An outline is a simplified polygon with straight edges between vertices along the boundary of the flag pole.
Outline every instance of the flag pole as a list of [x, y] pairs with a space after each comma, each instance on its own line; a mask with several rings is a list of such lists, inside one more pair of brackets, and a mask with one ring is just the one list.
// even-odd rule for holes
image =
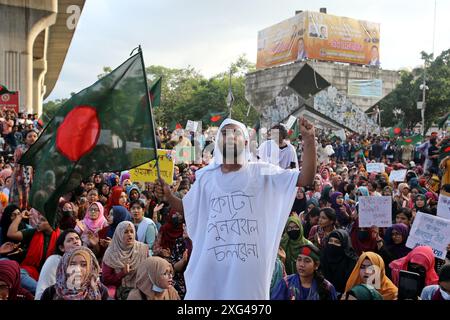
[[155, 125], [152, 107], [152, 103], [150, 98], [149, 95], [150, 94], [147, 81], [147, 77], [146, 73], [144, 60], [141, 45], [139, 45], [138, 48], [138, 52], [139, 52], [143, 68], [143, 72], [145, 80], [145, 85], [146, 95], [145, 95], [149, 106], [152, 120], [153, 136], [155, 148], [156, 162], [156, 164], [158, 179], [161, 179], [159, 162], [158, 153], [158, 149], [156, 137]]

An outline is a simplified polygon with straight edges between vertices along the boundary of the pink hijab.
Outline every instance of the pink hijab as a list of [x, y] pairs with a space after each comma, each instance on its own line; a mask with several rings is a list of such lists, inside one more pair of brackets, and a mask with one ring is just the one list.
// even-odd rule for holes
[[391, 269], [392, 279], [394, 284], [398, 286], [399, 282], [399, 278], [400, 270], [407, 270], [408, 264], [409, 262], [421, 265], [426, 269], [425, 286], [438, 284], [439, 278], [435, 270], [435, 259], [432, 248], [428, 246], [418, 246], [411, 251], [408, 255], [402, 258], [393, 261], [388, 265]]
[[96, 233], [101, 229], [107, 224], [107, 220], [104, 216], [104, 209], [103, 205], [99, 202], [94, 202], [88, 207], [88, 211], [90, 207], [94, 205], [94, 204], [98, 206], [99, 210], [99, 214], [97, 219], [95, 220], [90, 219], [89, 214], [89, 212], [87, 212], [83, 220], [84, 223], [90, 231]]

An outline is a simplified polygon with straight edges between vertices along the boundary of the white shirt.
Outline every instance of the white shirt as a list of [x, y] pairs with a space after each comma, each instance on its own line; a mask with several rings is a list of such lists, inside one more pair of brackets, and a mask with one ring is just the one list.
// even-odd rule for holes
[[295, 148], [291, 145], [289, 141], [286, 141], [287, 145], [286, 147], [282, 148], [279, 147], [274, 140], [268, 140], [263, 142], [260, 146], [258, 150], [258, 155], [261, 161], [277, 165], [283, 169], [290, 169], [291, 162], [294, 162], [297, 169], [299, 168], [297, 154]]
[[37, 285], [35, 295], [35, 300], [40, 300], [43, 293], [47, 288], [55, 284], [56, 284], [56, 274], [58, 265], [62, 258], [60, 255], [55, 254], [48, 257], [43, 266], [39, 275], [39, 279]]
[[[272, 276], [281, 236], [294, 201], [299, 170], [284, 170], [271, 164], [260, 163], [249, 163], [237, 172], [223, 174], [220, 166], [213, 170], [206, 171], [198, 177], [192, 188], [183, 199], [184, 213], [188, 233], [193, 242], [193, 249], [188, 266], [184, 274], [186, 283], [187, 293], [185, 299], [190, 300], [212, 299], [223, 300], [243, 299], [256, 300], [268, 300]], [[272, 175], [262, 174], [270, 170]]]

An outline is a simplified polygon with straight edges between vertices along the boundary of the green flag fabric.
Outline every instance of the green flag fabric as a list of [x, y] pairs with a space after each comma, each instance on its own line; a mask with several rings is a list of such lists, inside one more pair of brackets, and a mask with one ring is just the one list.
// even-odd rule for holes
[[423, 136], [421, 135], [415, 135], [413, 136], [407, 137], [403, 137], [398, 140], [397, 143], [399, 145], [407, 145], [414, 144], [414, 145], [422, 141], [423, 140]]
[[404, 127], [403, 122], [404, 121], [401, 121], [394, 126], [390, 128], [389, 132], [389, 136], [390, 138], [394, 138], [396, 136], [400, 136], [402, 133]]
[[160, 106], [161, 96], [161, 89], [162, 77], [160, 77], [151, 85], [150, 92], [150, 96], [152, 104], [152, 107], [155, 108]]
[[155, 159], [155, 138], [144, 65], [141, 51], [126, 61], [116, 69], [89, 87], [74, 95], [60, 107], [54, 117], [48, 124], [36, 142], [22, 157], [19, 164], [33, 166], [34, 172], [33, 181], [30, 193], [30, 205], [45, 215], [51, 225], [56, 226], [59, 221], [56, 210], [60, 197], [75, 189], [85, 179], [95, 172], [115, 172], [129, 169]]
[[438, 128], [441, 129], [445, 129], [445, 126], [449, 117], [450, 117], [450, 112], [449, 112], [438, 120]]
[[10, 91], [9, 91], [6, 86], [0, 84], [0, 95], [6, 94], [10, 94], [15, 93]]

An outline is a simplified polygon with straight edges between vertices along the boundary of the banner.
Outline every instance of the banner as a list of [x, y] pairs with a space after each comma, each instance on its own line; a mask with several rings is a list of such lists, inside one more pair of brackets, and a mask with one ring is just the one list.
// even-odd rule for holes
[[358, 196], [359, 206], [359, 227], [370, 227], [374, 226], [381, 227], [388, 227], [392, 226], [392, 197], [388, 196], [377, 197], [367, 196]]
[[[152, 161], [144, 164], [133, 169], [129, 170], [131, 177], [132, 182], [154, 182], [158, 180], [158, 175], [156, 165], [156, 160]], [[160, 174], [166, 183], [170, 185], [173, 183], [174, 165], [174, 159], [172, 150], [164, 150], [158, 149], [157, 152], [160, 170]], [[137, 159], [142, 155], [136, 154]], [[145, 154], [145, 150], [143, 150], [143, 155]]]
[[446, 193], [447, 192], [442, 191], [439, 196], [439, 199], [437, 209], [437, 216], [439, 216], [443, 218], [448, 219], [450, 220], [450, 194]]
[[17, 115], [19, 111], [19, 92], [17, 91], [18, 92], [9, 93], [5, 93], [1, 95], [0, 96], [0, 110], [4, 111], [6, 110], [10, 110], [15, 111]]
[[266, 68], [298, 60], [311, 59], [342, 62], [380, 67], [380, 25], [376, 23], [314, 12], [305, 11], [277, 24], [262, 30], [258, 34], [257, 69]]
[[382, 79], [364, 80], [358, 80], [348, 79], [348, 96], [356, 96], [372, 98], [382, 98]]
[[407, 247], [413, 249], [418, 246], [430, 246], [433, 250], [435, 256], [440, 259], [445, 259], [447, 252], [446, 248], [450, 241], [450, 220], [420, 212], [417, 212], [415, 219], [406, 244]]
[[367, 163], [366, 165], [366, 169], [368, 173], [374, 172], [378, 173], [382, 173], [385, 172], [385, 165], [382, 163]]
[[389, 178], [390, 182], [404, 182], [406, 177], [407, 170], [405, 169], [401, 169], [403, 170], [397, 170], [391, 171]]

